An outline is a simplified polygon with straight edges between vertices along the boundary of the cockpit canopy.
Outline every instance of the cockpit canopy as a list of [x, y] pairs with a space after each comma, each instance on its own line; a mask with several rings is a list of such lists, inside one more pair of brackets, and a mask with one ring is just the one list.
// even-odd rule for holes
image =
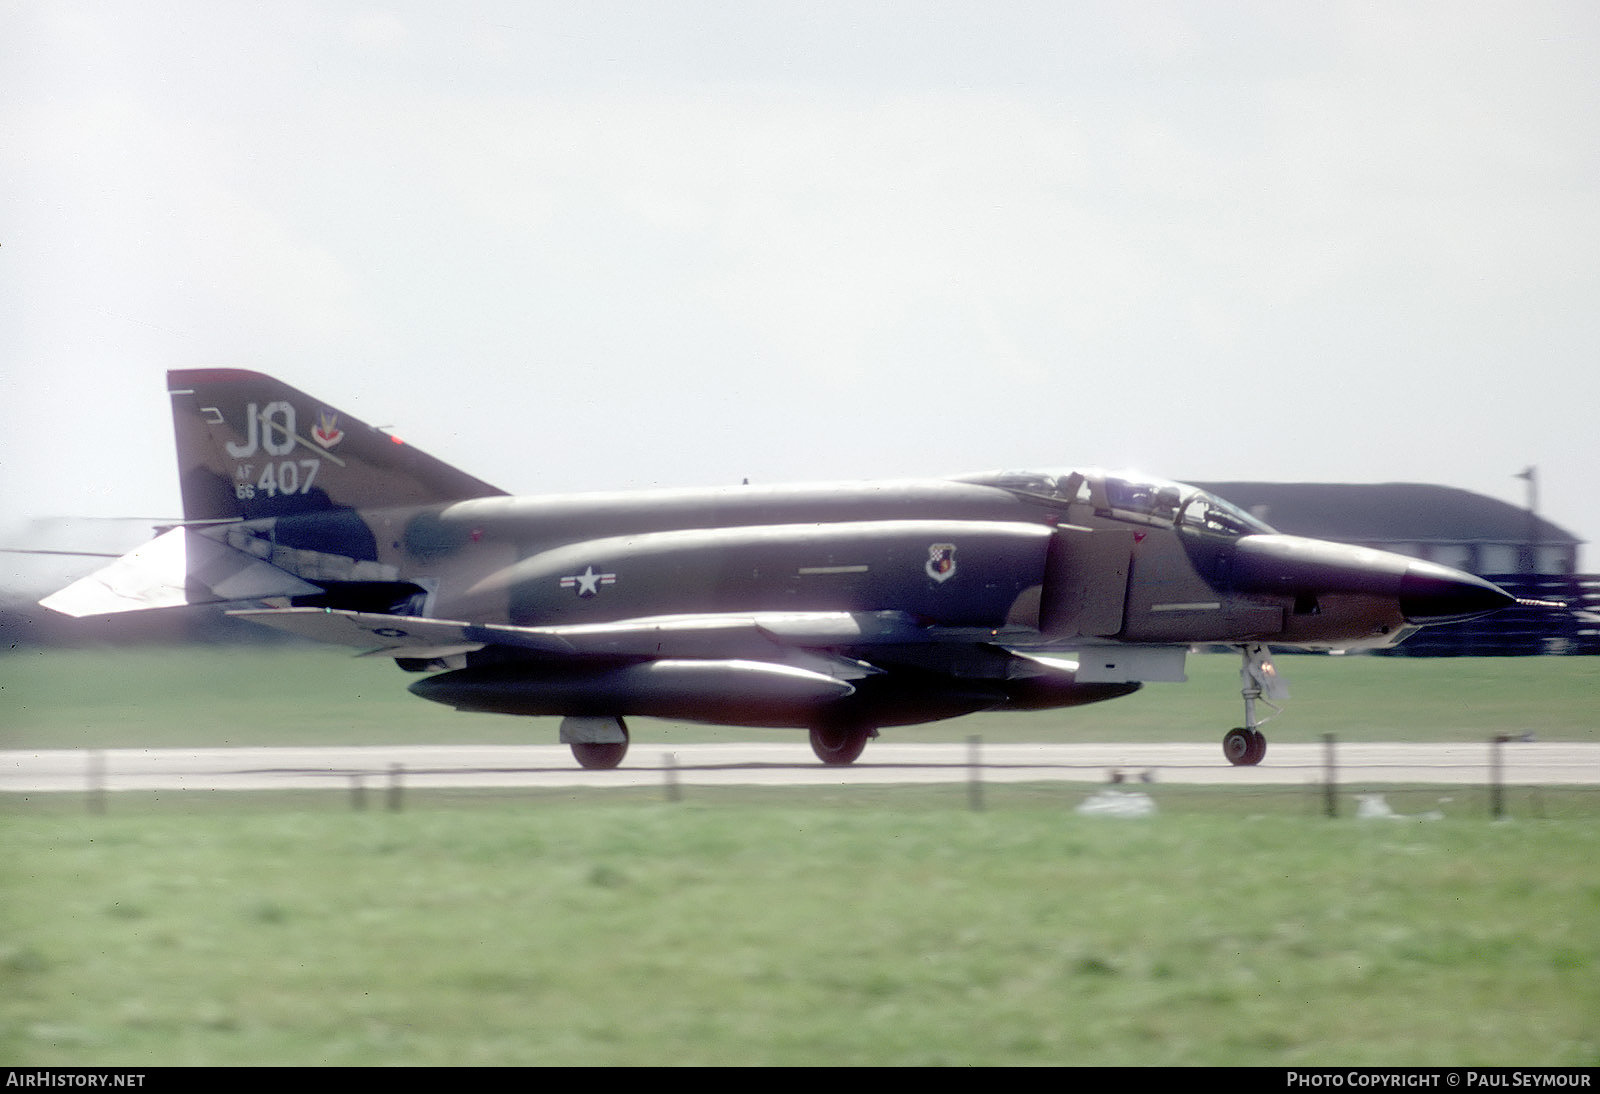
[[1270, 526], [1231, 503], [1197, 487], [1136, 474], [1089, 469], [1058, 471], [1001, 471], [962, 476], [960, 480], [1002, 488], [1022, 496], [1060, 505], [1090, 504], [1098, 515], [1141, 523], [1183, 526], [1215, 534], [1234, 536], [1275, 532]]

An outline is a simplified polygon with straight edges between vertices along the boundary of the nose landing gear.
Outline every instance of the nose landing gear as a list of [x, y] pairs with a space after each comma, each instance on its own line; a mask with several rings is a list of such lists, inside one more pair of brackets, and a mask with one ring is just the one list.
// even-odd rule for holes
[[1241, 673], [1241, 693], [1245, 707], [1245, 726], [1231, 729], [1223, 739], [1223, 753], [1231, 764], [1238, 766], [1253, 766], [1260, 763], [1267, 751], [1267, 740], [1258, 728], [1265, 720], [1256, 718], [1256, 701], [1262, 701], [1277, 714], [1281, 709], [1270, 700], [1288, 698], [1288, 689], [1272, 663], [1269, 650], [1264, 644], [1254, 643], [1239, 647], [1243, 658]]

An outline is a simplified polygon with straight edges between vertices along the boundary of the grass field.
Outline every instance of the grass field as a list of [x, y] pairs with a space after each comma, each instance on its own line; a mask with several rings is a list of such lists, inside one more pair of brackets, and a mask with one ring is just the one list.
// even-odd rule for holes
[[[106, 815], [87, 815], [73, 795], [0, 802], [0, 1063], [25, 1065], [304, 1064], [1120, 1064], [1395, 1065], [1600, 1065], [1600, 804], [1584, 793], [1501, 824], [1449, 787], [1412, 791], [1405, 812], [1438, 812], [1440, 820], [1327, 820], [1304, 791], [1238, 794], [1154, 786], [1155, 816], [1124, 820], [1073, 811], [1094, 788], [995, 787], [982, 813], [967, 810], [961, 787], [696, 792], [674, 804], [646, 791], [417, 795], [403, 812], [353, 811], [343, 795], [119, 795]], [[0, 747], [553, 740], [554, 721], [461, 715], [409, 697], [393, 667], [304, 649], [17, 653], [0, 658]], [[1531, 728], [1550, 739], [1595, 739], [1596, 658], [1538, 658], [1491, 661], [1282, 658], [1295, 694], [1273, 738], [1468, 740]], [[1056, 714], [971, 719], [904, 731], [908, 739], [1212, 738], [1238, 719], [1234, 658], [1193, 657], [1190, 685], [1154, 685], [1128, 700]], [[637, 739], [683, 740], [772, 733], [640, 723]]]
[[[327, 647], [243, 646], [69, 650], [22, 649], [0, 656], [0, 748], [309, 744], [555, 742], [557, 720], [460, 713], [416, 698], [404, 689], [413, 679], [385, 659], [357, 658]], [[1268, 730], [1273, 741], [1317, 740], [1330, 731], [1345, 740], [1481, 741], [1498, 734], [1534, 731], [1544, 740], [1600, 740], [1600, 657], [1420, 658], [1284, 656], [1277, 659], [1293, 695]], [[995, 741], [1039, 740], [1220, 741], [1223, 731], [1242, 722], [1237, 656], [1191, 655], [1188, 684], [1150, 684], [1133, 696], [1093, 706], [1039, 713], [981, 715], [885, 732], [886, 739], [957, 742], [974, 733]], [[630, 723], [636, 741], [779, 740], [795, 731], [729, 729], [636, 719]]]
[[190, 810], [118, 808], [111, 817], [30, 813], [0, 816], [8, 852], [4, 941], [0, 945], [0, 1060], [13, 1064], [1054, 1064], [1451, 1065], [1600, 1064], [1600, 880], [1597, 818], [1491, 824], [1481, 820], [1363, 822], [1186, 808], [1182, 794], [1165, 787], [1160, 812], [1136, 821], [1080, 816], [1059, 804], [968, 812], [927, 790], [874, 799], [697, 800], [671, 804], [604, 798], [487, 799], [391, 814], [247, 801]]

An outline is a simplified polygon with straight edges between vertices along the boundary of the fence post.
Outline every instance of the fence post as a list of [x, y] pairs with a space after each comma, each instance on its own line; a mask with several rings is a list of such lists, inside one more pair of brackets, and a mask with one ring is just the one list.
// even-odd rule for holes
[[402, 781], [403, 765], [396, 763], [392, 763], [389, 770], [389, 783], [387, 791], [388, 810], [397, 812], [402, 810]]
[[103, 815], [106, 811], [106, 763], [104, 751], [97, 749], [89, 751], [87, 758], [88, 809], [92, 814]]
[[980, 751], [980, 737], [972, 734], [968, 739], [968, 794], [970, 811], [979, 812], [984, 811], [983, 790], [981, 776]]
[[1324, 806], [1326, 816], [1334, 819], [1337, 815], [1337, 779], [1335, 737], [1333, 733], [1324, 733], [1325, 751]]
[[1502, 747], [1511, 739], [1507, 735], [1497, 735], [1491, 739], [1490, 788], [1491, 818], [1498, 820], [1504, 816], [1504, 808], [1502, 778]]
[[666, 800], [675, 802], [681, 800], [681, 792], [678, 779], [675, 758], [675, 753], [668, 752], [664, 757], [664, 776]]

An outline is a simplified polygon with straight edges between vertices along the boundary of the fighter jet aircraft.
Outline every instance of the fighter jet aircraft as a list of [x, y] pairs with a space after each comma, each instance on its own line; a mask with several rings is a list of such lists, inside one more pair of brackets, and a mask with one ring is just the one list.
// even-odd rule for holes
[[384, 655], [419, 677], [410, 691], [459, 710], [561, 716], [560, 736], [584, 767], [613, 768], [625, 757], [630, 716], [806, 730], [822, 763], [851, 764], [880, 729], [987, 711], [1056, 709], [1126, 696], [1148, 681], [1182, 681], [1189, 647], [1224, 643], [1241, 651], [1245, 723], [1223, 737], [1229, 762], [1257, 765], [1267, 750], [1256, 705], [1284, 697], [1268, 646], [1327, 651], [1393, 647], [1420, 626], [1470, 618], [1516, 603], [1503, 589], [1470, 574], [1385, 552], [1283, 535], [1220, 498], [1188, 485], [1086, 469], [981, 473], [949, 479], [552, 496], [514, 497], [271, 377], [245, 370], [208, 369], [169, 372], [184, 513], [181, 525], [41, 603], [74, 616], [199, 603], [231, 604], [230, 615], [298, 635]]

